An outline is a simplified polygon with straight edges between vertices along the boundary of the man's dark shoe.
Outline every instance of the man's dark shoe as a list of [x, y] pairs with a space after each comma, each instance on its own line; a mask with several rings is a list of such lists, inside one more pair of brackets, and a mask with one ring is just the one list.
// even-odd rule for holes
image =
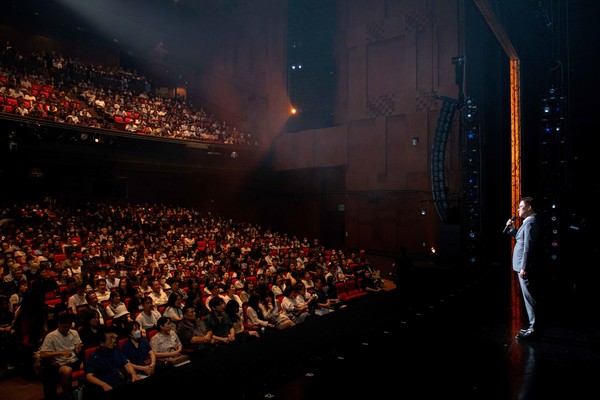
[[528, 329], [523, 332], [524, 331], [520, 331], [516, 336], [517, 339], [522, 339], [529, 340], [538, 338], [539, 335], [538, 335], [537, 331], [535, 331], [531, 329]]

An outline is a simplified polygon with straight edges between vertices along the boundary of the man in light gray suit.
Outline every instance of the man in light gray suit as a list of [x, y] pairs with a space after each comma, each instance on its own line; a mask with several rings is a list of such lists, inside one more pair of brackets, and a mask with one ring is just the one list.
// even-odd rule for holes
[[530, 339], [539, 336], [538, 322], [536, 325], [536, 312], [538, 308], [538, 296], [539, 274], [540, 264], [542, 260], [541, 254], [541, 231], [536, 218], [537, 216], [533, 204], [533, 198], [529, 197], [522, 197], [519, 203], [518, 212], [519, 216], [522, 220], [522, 224], [520, 228], [516, 229], [513, 218], [507, 221], [505, 232], [515, 238], [516, 242], [513, 249], [512, 266], [514, 271], [517, 272], [520, 285], [529, 322], [529, 326], [520, 330], [516, 337], [519, 339]]

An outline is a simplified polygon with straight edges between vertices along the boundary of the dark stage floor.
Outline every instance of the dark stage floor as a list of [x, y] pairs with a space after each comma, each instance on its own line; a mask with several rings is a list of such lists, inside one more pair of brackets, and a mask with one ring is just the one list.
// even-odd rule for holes
[[596, 380], [600, 365], [600, 337], [597, 321], [597, 310], [589, 315], [568, 296], [549, 302], [548, 323], [542, 337], [536, 341], [518, 342], [513, 338], [520, 324], [509, 275], [494, 268], [483, 274], [452, 268], [419, 268], [405, 284], [394, 290], [360, 300], [347, 308], [261, 340], [221, 352], [179, 368], [159, 379], [148, 379], [113, 393], [118, 399], [136, 394], [145, 397], [166, 387], [172, 390], [192, 391], [200, 396], [216, 394], [223, 399], [297, 399], [405, 397], [411, 399], [600, 399], [600, 390]]

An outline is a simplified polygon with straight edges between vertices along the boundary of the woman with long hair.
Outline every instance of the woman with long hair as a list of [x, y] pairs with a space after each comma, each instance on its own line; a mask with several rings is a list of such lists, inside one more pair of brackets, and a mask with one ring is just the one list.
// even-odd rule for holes
[[175, 326], [183, 319], [182, 300], [183, 300], [181, 296], [178, 292], [172, 292], [169, 296], [167, 301], [166, 306], [162, 314], [163, 317], [168, 317]]
[[258, 331], [250, 329], [246, 330], [244, 324], [243, 319], [240, 314], [241, 308], [236, 300], [228, 300], [225, 306], [225, 312], [229, 317], [233, 323], [236, 338], [235, 343], [243, 343], [251, 339], [260, 337]]

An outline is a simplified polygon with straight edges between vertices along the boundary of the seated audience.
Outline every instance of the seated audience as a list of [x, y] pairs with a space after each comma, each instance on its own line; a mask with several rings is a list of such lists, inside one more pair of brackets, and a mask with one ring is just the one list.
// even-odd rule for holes
[[298, 295], [298, 290], [293, 284], [285, 288], [284, 296], [281, 302], [281, 307], [295, 324], [303, 323], [310, 315], [307, 304], [299, 305], [296, 299]]
[[99, 348], [91, 353], [86, 361], [86, 398], [98, 399], [102, 399], [106, 398], [105, 393], [129, 382], [134, 382], [140, 379], [140, 378], [132, 364], [123, 354], [118, 346], [118, 335], [110, 330], [101, 334], [99, 340]]
[[99, 303], [96, 291], [88, 291], [85, 296], [87, 304], [85, 306], [84, 310], [92, 310], [98, 313], [99, 320], [99, 324], [104, 325], [107, 318], [109, 317], [106, 308], [101, 304]]
[[202, 355], [212, 348], [211, 344], [213, 344], [212, 336], [212, 332], [208, 330], [204, 321], [198, 317], [196, 308], [191, 304], [186, 304], [183, 309], [184, 319], [178, 324], [177, 333], [182, 343], [182, 348], [186, 350], [192, 350], [191, 354], [193, 358]]
[[153, 304], [155, 308], [164, 305], [168, 302], [168, 297], [167, 293], [163, 289], [163, 287], [159, 279], [154, 279], [152, 282], [152, 290], [148, 296], [153, 300]]
[[176, 326], [183, 319], [182, 300], [183, 300], [181, 296], [178, 292], [172, 292], [169, 296], [166, 306], [162, 314], [165, 317], [169, 317], [171, 321]]
[[256, 294], [252, 294], [249, 299], [246, 310], [246, 317], [249, 324], [259, 327], [267, 329], [274, 329], [276, 325], [268, 321], [263, 313], [264, 305], [264, 301]]
[[99, 345], [98, 338], [100, 333], [104, 333], [105, 329], [104, 325], [100, 324], [99, 319], [99, 315], [98, 311], [90, 309], [86, 309], [82, 312], [81, 319], [81, 325], [78, 329], [79, 336], [84, 345], [84, 348], [94, 347]]
[[142, 311], [139, 313], [135, 319], [140, 325], [144, 336], [145, 336], [148, 329], [157, 328], [157, 323], [161, 315], [154, 307], [152, 298], [149, 296], [144, 298], [143, 303], [142, 302], [143, 307]]
[[42, 367], [42, 380], [44, 387], [44, 393], [45, 399], [52, 399], [56, 398], [57, 383], [61, 386], [63, 395], [68, 399], [72, 399], [72, 377], [73, 371], [82, 368], [82, 350], [84, 345], [77, 331], [72, 329], [73, 321], [72, 316], [67, 314], [60, 317], [57, 322], [58, 327], [54, 330], [48, 333], [44, 339], [40, 348], [39, 355]]
[[154, 374], [156, 363], [156, 356], [155, 351], [151, 348], [149, 340], [142, 336], [141, 327], [137, 321], [130, 321], [127, 325], [127, 329], [129, 333], [127, 337], [128, 340], [123, 344], [121, 350], [126, 358], [130, 361], [135, 370], [141, 375], [150, 376]]
[[204, 319], [208, 330], [212, 333], [212, 338], [217, 345], [229, 345], [234, 343], [236, 339], [233, 323], [225, 311], [225, 302], [221, 296], [212, 297], [209, 303], [209, 307], [211, 311]]
[[157, 322], [158, 331], [150, 340], [151, 347], [155, 352], [157, 362], [162, 366], [173, 365], [182, 354], [182, 344], [169, 318], [167, 317], [160, 317]]
[[360, 281], [360, 286], [363, 291], [369, 293], [374, 293], [383, 291], [383, 285], [378, 283], [378, 281], [374, 278], [370, 269], [365, 269], [363, 277]]
[[245, 329], [243, 318], [240, 314], [241, 308], [236, 300], [229, 300], [225, 305], [225, 312], [229, 317], [233, 323], [233, 326], [235, 334], [235, 343], [243, 343], [251, 339], [261, 337], [258, 331], [254, 329]]

